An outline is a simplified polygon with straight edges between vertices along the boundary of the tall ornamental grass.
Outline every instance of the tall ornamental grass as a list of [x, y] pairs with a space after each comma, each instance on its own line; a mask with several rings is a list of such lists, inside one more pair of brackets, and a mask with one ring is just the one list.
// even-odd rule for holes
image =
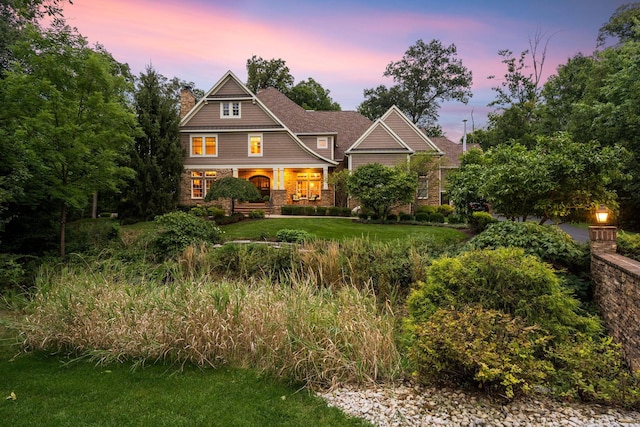
[[138, 364], [161, 362], [186, 363], [215, 367], [223, 365], [254, 368], [311, 387], [325, 387], [340, 383], [364, 383], [395, 378], [400, 372], [399, 354], [393, 340], [393, 315], [378, 310], [373, 293], [349, 286], [333, 289], [320, 286], [312, 280], [292, 276], [287, 285], [275, 284], [266, 279], [247, 282], [228, 280], [186, 280], [164, 285], [141, 278], [139, 282], [123, 281], [118, 269], [102, 265], [100, 271], [68, 267], [54, 273], [43, 271], [38, 278], [37, 289], [22, 331], [27, 348], [67, 353], [103, 362], [131, 360]]

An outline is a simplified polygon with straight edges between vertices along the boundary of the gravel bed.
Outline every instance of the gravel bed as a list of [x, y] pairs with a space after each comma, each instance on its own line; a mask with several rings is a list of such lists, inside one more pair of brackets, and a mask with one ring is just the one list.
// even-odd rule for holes
[[509, 427], [567, 426], [580, 427], [640, 427], [640, 413], [616, 408], [592, 404], [580, 404], [562, 403], [543, 397], [520, 399], [508, 403], [492, 400], [486, 397], [456, 390], [409, 385], [389, 386], [380, 386], [363, 389], [344, 387], [318, 393], [331, 406], [338, 407], [348, 414], [365, 419], [377, 426], [432, 426]]

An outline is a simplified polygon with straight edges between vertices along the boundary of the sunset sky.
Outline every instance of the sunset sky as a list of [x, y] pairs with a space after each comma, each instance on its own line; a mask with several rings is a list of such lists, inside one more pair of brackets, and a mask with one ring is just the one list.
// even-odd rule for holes
[[440, 111], [440, 124], [449, 138], [457, 142], [463, 133], [463, 119], [467, 119], [467, 130], [471, 132], [472, 122], [477, 129], [486, 125], [487, 104], [495, 97], [490, 87], [499, 84], [499, 80], [487, 80], [488, 75], [503, 76], [505, 69], [497, 52], [507, 48], [518, 54], [529, 47], [529, 41], [539, 32], [549, 39], [544, 75], [554, 74], [557, 66], [579, 52], [590, 55], [595, 49], [598, 30], [625, 0], [449, 0], [395, 1], [361, 0], [311, 1], [293, 0], [244, 0], [222, 1], [192, 0], [76, 0], [64, 8], [64, 15], [69, 25], [76, 27], [92, 43], [101, 43], [120, 62], [128, 63], [134, 73], [139, 74], [150, 64], [163, 75], [194, 82], [197, 88], [209, 90], [227, 70], [233, 71], [241, 80], [246, 81], [246, 60], [254, 55], [267, 59], [280, 58], [285, 60], [296, 82], [312, 77], [330, 91], [330, 96], [345, 110], [353, 110], [364, 100], [363, 90], [380, 84], [391, 85], [392, 81], [382, 76], [386, 65], [402, 58], [405, 51], [419, 39], [428, 42], [437, 38], [445, 45], [456, 44], [458, 57], [473, 74], [473, 97], [467, 105], [456, 103], [445, 104]]

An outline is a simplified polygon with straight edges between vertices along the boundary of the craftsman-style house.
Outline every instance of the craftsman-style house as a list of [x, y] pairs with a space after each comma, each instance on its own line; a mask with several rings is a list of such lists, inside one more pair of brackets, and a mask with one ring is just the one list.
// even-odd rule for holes
[[[211, 183], [220, 177], [233, 176], [249, 180], [259, 189], [265, 201], [265, 208], [279, 214], [279, 207], [289, 204], [312, 204], [320, 206], [334, 206], [335, 194], [327, 179], [332, 172], [345, 168], [353, 170], [364, 164], [374, 162], [392, 166], [407, 162], [412, 155], [418, 152], [428, 152], [442, 159], [445, 153], [397, 108], [393, 107], [374, 123], [355, 111], [307, 111], [273, 88], [262, 90], [255, 95], [229, 70], [198, 102], [190, 90], [184, 89], [181, 94], [181, 142], [185, 155], [180, 205], [201, 205]], [[440, 171], [428, 177], [421, 177], [416, 203], [421, 204], [441, 204]]]

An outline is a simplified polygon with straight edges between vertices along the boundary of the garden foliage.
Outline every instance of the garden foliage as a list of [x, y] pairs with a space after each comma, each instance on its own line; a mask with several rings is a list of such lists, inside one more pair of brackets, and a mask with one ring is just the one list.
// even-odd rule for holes
[[[409, 353], [419, 379], [429, 381], [440, 378], [472, 383], [508, 397], [531, 392], [536, 385], [547, 387], [553, 394], [588, 400], [636, 406], [640, 405], [640, 377], [631, 375], [624, 363], [619, 347], [603, 336], [600, 320], [583, 312], [578, 301], [569, 294], [551, 267], [518, 248], [500, 248], [467, 251], [456, 257], [442, 257], [427, 268], [425, 281], [418, 284], [407, 300], [409, 316], [406, 323]], [[607, 376], [602, 376], [597, 366], [607, 364]]]
[[162, 230], [156, 238], [155, 245], [159, 255], [164, 256], [170, 256], [175, 255], [182, 251], [189, 245], [199, 243], [219, 243], [221, 232], [214, 223], [183, 212], [172, 212], [155, 218]]

